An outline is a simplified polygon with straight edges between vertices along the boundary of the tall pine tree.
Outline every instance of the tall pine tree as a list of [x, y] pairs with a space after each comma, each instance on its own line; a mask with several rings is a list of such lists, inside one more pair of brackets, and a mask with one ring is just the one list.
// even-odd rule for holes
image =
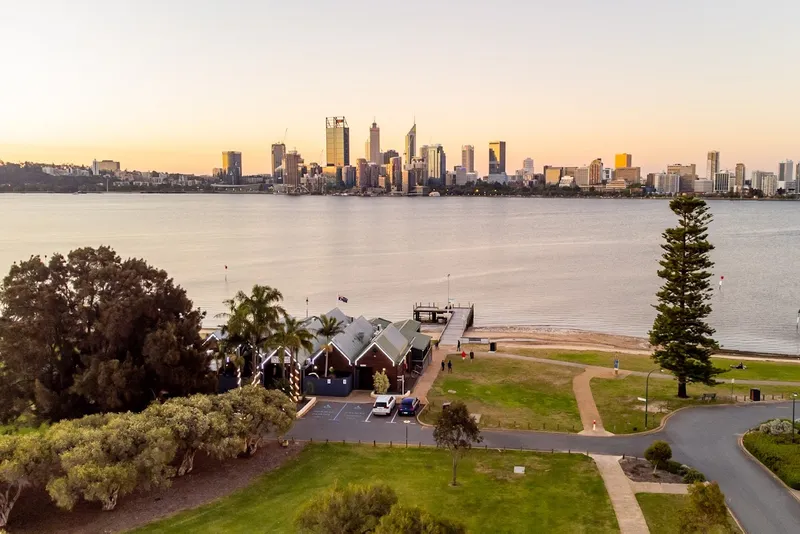
[[678, 397], [687, 398], [686, 386], [688, 382], [698, 382], [710, 385], [715, 384], [714, 376], [724, 371], [713, 366], [710, 357], [717, 344], [713, 338], [714, 330], [707, 324], [706, 319], [712, 311], [709, 302], [712, 293], [710, 268], [714, 266], [708, 254], [714, 248], [707, 239], [708, 224], [712, 219], [705, 202], [701, 198], [681, 196], [670, 201], [670, 208], [679, 218], [678, 226], [668, 229], [662, 234], [665, 240], [661, 247], [664, 251], [660, 264], [658, 275], [664, 282], [657, 294], [659, 303], [655, 307], [658, 313], [649, 335], [651, 343], [655, 348], [652, 358], [663, 368], [672, 371], [678, 379]]

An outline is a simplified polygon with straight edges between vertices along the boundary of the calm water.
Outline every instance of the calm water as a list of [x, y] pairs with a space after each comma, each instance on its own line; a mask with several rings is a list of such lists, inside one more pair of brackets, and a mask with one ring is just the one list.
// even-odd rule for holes
[[[200, 308], [208, 311], [207, 326], [217, 324], [212, 315], [222, 311], [222, 300], [257, 283], [273, 285], [283, 292], [289, 312], [304, 316], [307, 297], [311, 313], [323, 313], [335, 305], [337, 294], [345, 295], [350, 303], [341, 306], [350, 314], [400, 319], [409, 317], [414, 301], [446, 301], [450, 274], [450, 296], [458, 302], [475, 302], [478, 325], [521, 324], [550, 325], [642, 336], [652, 324], [654, 295], [659, 285], [656, 275], [661, 231], [675, 220], [664, 201], [507, 199], [294, 197], [250, 195], [102, 195], [0, 195], [0, 269], [4, 274], [11, 263], [37, 253], [65, 252], [77, 246], [109, 244], [122, 256], [139, 256], [170, 273]], [[717, 202], [710, 203], [715, 219], [709, 234], [714, 245], [715, 281], [724, 274], [724, 289], [715, 293], [712, 323], [724, 347], [800, 354], [800, 337], [794, 328], [800, 300], [797, 284], [800, 261], [800, 204], [788, 202]]]

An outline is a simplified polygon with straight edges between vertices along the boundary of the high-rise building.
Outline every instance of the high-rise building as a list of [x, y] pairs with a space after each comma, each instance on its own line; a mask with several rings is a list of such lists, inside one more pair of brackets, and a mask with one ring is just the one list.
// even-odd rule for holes
[[589, 180], [590, 170], [589, 166], [577, 167], [574, 173], [574, 184], [580, 187], [584, 187], [589, 186]]
[[416, 122], [414, 124], [407, 134], [405, 138], [405, 148], [404, 155], [405, 159], [404, 163], [407, 168], [410, 168], [412, 163], [413, 158], [416, 157], [416, 138], [417, 134], [416, 129]]
[[527, 158], [523, 160], [523, 176], [531, 176], [535, 173], [534, 170], [534, 160], [531, 158]]
[[374, 120], [370, 129], [369, 146], [369, 153], [368, 157], [370, 162], [381, 163], [380, 150], [380, 130], [375, 121]]
[[462, 159], [461, 166], [465, 168], [467, 172], [474, 172], [474, 145], [462, 145]]
[[240, 185], [242, 176], [242, 156], [241, 152], [227, 151], [222, 153], [222, 169], [224, 177], [230, 185]]
[[370, 187], [369, 180], [369, 171], [367, 166], [367, 162], [366, 158], [358, 158], [355, 165], [356, 171], [356, 186], [359, 188], [365, 188]]
[[545, 183], [548, 185], [558, 185], [563, 175], [563, 167], [544, 166]]
[[794, 165], [792, 160], [788, 160], [779, 163], [778, 182], [789, 182], [793, 180]]
[[734, 191], [740, 192], [743, 190], [745, 182], [745, 175], [746, 171], [745, 164], [741, 163], [737, 163], [735, 169], [735, 176]]
[[798, 183], [800, 183], [800, 162], [798, 162], [796, 166], [796, 173], [795, 178]]
[[283, 182], [289, 190], [298, 188], [301, 184], [301, 180], [302, 174], [301, 169], [304, 162], [301, 156], [295, 149], [286, 153], [284, 159]]
[[754, 190], [759, 190], [766, 196], [774, 196], [777, 190], [778, 177], [772, 172], [754, 170], [751, 174], [751, 188]]
[[678, 174], [668, 173], [662, 173], [654, 174], [654, 181], [652, 185], [658, 193], [665, 194], [677, 194], [680, 190], [680, 177]]
[[706, 179], [715, 180], [716, 173], [720, 171], [720, 155], [719, 151], [709, 151], [707, 157], [707, 164]]
[[632, 155], [627, 153], [621, 153], [615, 155], [615, 169], [624, 168], [628, 168], [632, 167]]
[[326, 147], [327, 165], [335, 167], [343, 167], [350, 164], [350, 146], [349, 129], [345, 117], [326, 117]]
[[92, 175], [97, 176], [102, 172], [107, 172], [116, 173], [120, 172], [120, 163], [112, 160], [104, 160], [98, 161], [95, 159], [92, 164]]
[[399, 154], [396, 150], [392, 149], [388, 149], [388, 150], [384, 152], [382, 156], [383, 158], [383, 164], [387, 164], [391, 163], [392, 159], [399, 156]]
[[719, 171], [714, 175], [713, 186], [713, 191], [716, 193], [727, 193], [733, 190], [735, 179], [735, 173], [728, 170], [723, 171]]
[[623, 180], [629, 184], [640, 183], [641, 177], [641, 171], [640, 167], [619, 167], [615, 169], [615, 180]]
[[502, 174], [506, 172], [506, 141], [493, 141], [489, 143], [489, 174]]
[[426, 146], [426, 155], [424, 156], [427, 174], [426, 175], [427, 180], [444, 180], [446, 175], [446, 156], [442, 146], [439, 143], [434, 145]]
[[281, 172], [283, 172], [278, 169], [281, 169], [284, 162], [284, 158], [286, 153], [286, 147], [284, 143], [274, 143], [271, 147], [271, 173], [274, 178]]
[[603, 178], [603, 164], [602, 159], [598, 158], [593, 160], [588, 167], [589, 171], [588, 178], [588, 185], [596, 185], [601, 183]]
[[676, 174], [680, 176], [690, 176], [694, 179], [696, 179], [696, 165], [694, 164], [685, 165], [678, 163], [674, 164], [668, 165], [667, 170], [667, 174]]
[[387, 166], [387, 174], [393, 187], [393, 189], [400, 190], [402, 189], [402, 159], [398, 156], [394, 155], [391, 159]]
[[466, 185], [467, 181], [467, 171], [466, 167], [462, 166], [456, 166], [455, 169], [455, 185], [459, 186]]

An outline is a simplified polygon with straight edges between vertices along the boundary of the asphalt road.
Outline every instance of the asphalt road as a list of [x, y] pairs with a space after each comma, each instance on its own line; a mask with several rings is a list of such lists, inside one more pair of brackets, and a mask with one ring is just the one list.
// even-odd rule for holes
[[[587, 453], [642, 456], [645, 449], [653, 440], [662, 439], [671, 443], [675, 460], [695, 467], [720, 484], [730, 507], [748, 533], [800, 533], [800, 503], [791, 496], [787, 490], [740, 450], [737, 444], [737, 437], [762, 421], [776, 417], [791, 417], [791, 403], [761, 405], [700, 407], [680, 411], [672, 417], [661, 431], [645, 435], [598, 437], [572, 434], [523, 431], [483, 431], [483, 447], [567, 451]], [[392, 416], [371, 416], [370, 404], [331, 402], [318, 403], [304, 418], [297, 421], [288, 437], [300, 440], [392, 443], [399, 446], [433, 445], [432, 429], [419, 424], [414, 418], [398, 416], [396, 409]]]

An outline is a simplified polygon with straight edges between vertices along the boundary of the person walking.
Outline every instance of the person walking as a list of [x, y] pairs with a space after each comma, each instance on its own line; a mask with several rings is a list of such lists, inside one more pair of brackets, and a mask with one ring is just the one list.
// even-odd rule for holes
[[457, 350], [461, 351], [460, 350], [461, 348], [460, 338], [457, 342]]
[[445, 369], [445, 362], [443, 359], [441, 363], [441, 369], [443, 373]]
[[450, 373], [452, 373], [452, 361], [450, 360], [448, 360], [447, 364], [449, 374]]

